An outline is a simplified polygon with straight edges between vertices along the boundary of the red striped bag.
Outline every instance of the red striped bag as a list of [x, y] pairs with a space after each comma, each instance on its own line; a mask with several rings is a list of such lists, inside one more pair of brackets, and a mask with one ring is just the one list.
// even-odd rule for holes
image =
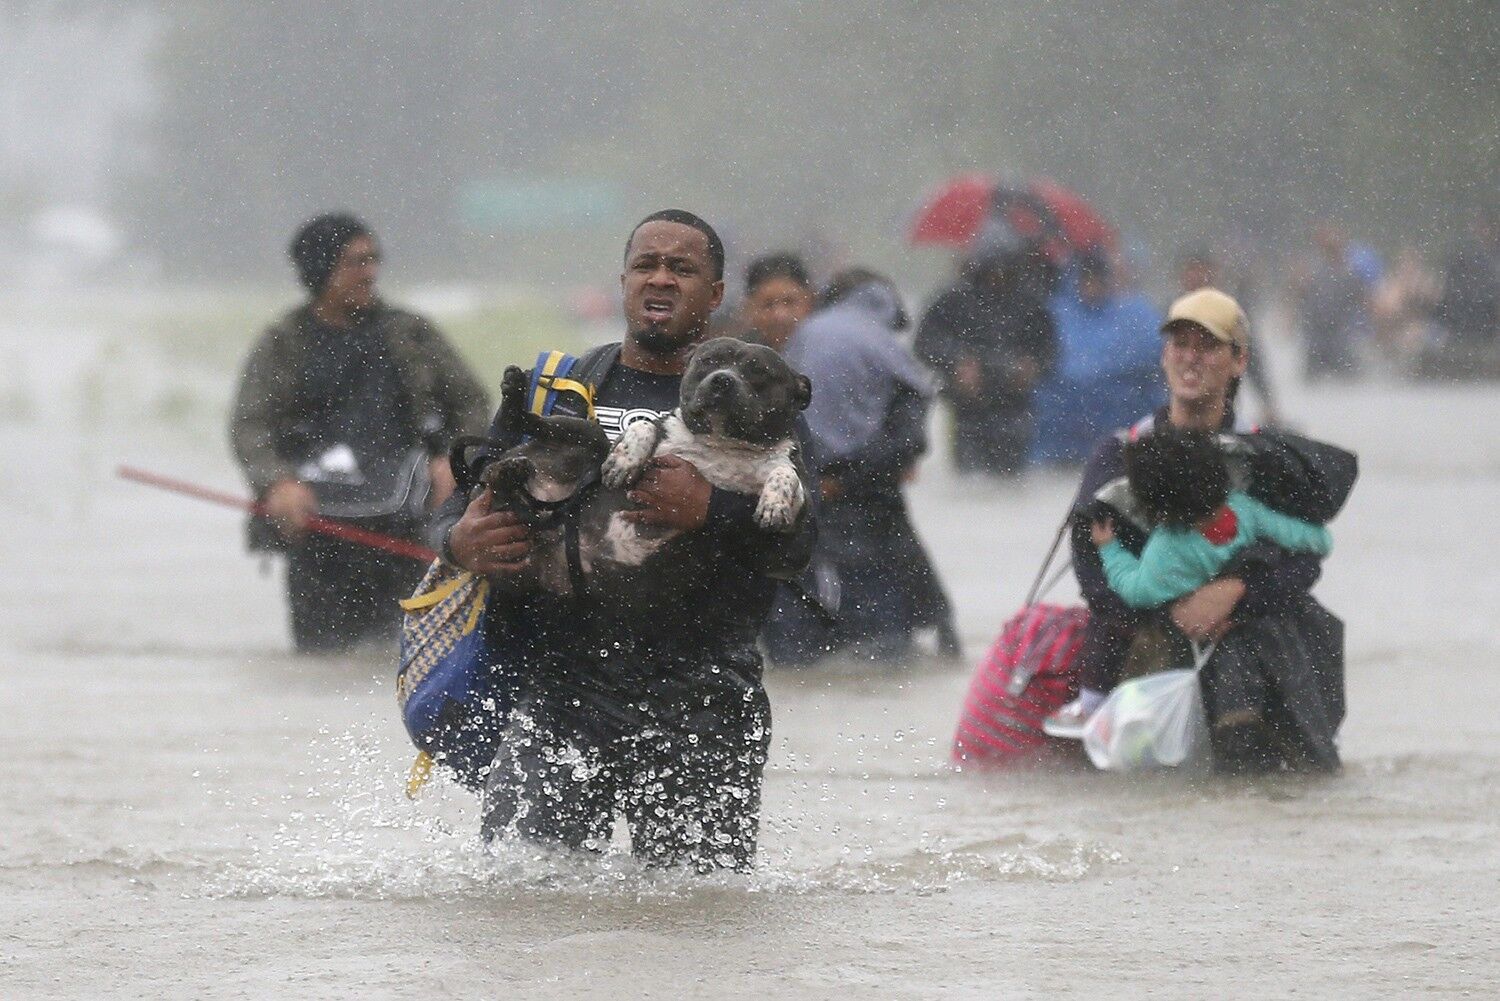
[[958, 764], [1006, 765], [1034, 757], [1050, 745], [1077, 743], [1050, 739], [1041, 729], [1042, 720], [1078, 695], [1077, 658], [1089, 612], [1084, 607], [1032, 603], [1012, 617], [975, 671], [966, 696], [953, 743], [952, 760]]

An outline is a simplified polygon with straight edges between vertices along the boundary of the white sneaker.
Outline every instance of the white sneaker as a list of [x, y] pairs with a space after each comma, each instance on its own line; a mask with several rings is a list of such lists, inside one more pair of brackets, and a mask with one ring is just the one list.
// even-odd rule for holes
[[1060, 739], [1081, 740], [1085, 726], [1093, 713], [1084, 709], [1083, 699], [1079, 698], [1068, 703], [1044, 719], [1042, 723], [1042, 729], [1047, 735]]

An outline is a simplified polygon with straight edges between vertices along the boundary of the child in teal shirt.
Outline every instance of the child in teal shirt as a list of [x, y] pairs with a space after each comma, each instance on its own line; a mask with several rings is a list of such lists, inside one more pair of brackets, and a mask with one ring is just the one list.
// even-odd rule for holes
[[1333, 546], [1329, 530], [1275, 511], [1243, 492], [1231, 490], [1223, 454], [1208, 432], [1163, 427], [1130, 443], [1125, 448], [1126, 473], [1132, 491], [1154, 525], [1139, 558], [1114, 539], [1113, 525], [1107, 519], [1094, 521], [1092, 532], [1109, 586], [1132, 608], [1152, 608], [1191, 593], [1215, 578], [1234, 556], [1256, 539], [1266, 539], [1290, 550], [1326, 556]]

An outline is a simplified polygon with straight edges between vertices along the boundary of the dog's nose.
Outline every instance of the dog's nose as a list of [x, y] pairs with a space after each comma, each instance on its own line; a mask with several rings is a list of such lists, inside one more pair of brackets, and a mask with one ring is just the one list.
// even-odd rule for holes
[[734, 379], [730, 374], [723, 371], [718, 371], [709, 376], [707, 382], [708, 389], [715, 393], [724, 393], [730, 391], [734, 385]]

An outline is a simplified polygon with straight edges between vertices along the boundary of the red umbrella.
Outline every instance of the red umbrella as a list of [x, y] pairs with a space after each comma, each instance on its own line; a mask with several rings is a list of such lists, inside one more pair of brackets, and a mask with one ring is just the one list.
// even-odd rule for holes
[[1117, 239], [1116, 231], [1082, 196], [1047, 179], [1035, 179], [1027, 185], [1027, 190], [1045, 203], [1052, 213], [1069, 248], [1075, 252], [1094, 249], [1113, 250]]
[[1117, 238], [1115, 230], [1080, 194], [1042, 177], [1020, 186], [1003, 186], [984, 174], [966, 174], [957, 176], [938, 188], [926, 201], [914, 219], [908, 239], [914, 244], [940, 244], [964, 248], [977, 237], [991, 213], [1001, 214], [1017, 236], [1040, 242], [1049, 256], [1061, 264], [1072, 253], [1092, 249], [1113, 249]]
[[992, 195], [996, 186], [992, 178], [978, 173], [960, 175], [943, 184], [932, 193], [915, 216], [909, 232], [909, 241], [914, 244], [936, 244], [962, 247], [970, 243], [979, 232], [990, 210]]

